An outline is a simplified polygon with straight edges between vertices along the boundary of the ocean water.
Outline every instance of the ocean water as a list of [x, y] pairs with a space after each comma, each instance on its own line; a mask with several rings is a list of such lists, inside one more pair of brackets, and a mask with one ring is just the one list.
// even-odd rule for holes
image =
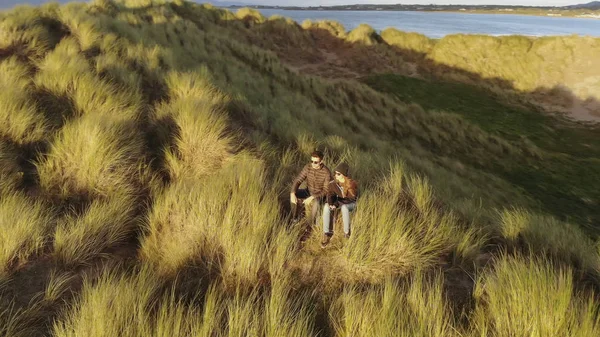
[[291, 18], [300, 23], [306, 19], [319, 20], [335, 20], [341, 22], [348, 31], [363, 23], [368, 24], [379, 31], [389, 27], [393, 27], [403, 31], [417, 32], [433, 38], [440, 38], [449, 34], [464, 33], [468, 34], [540, 36], [577, 34], [578, 35], [600, 37], [600, 19], [585, 18], [550, 17], [501, 14], [481, 14], [426, 12], [398, 11], [312, 11], [269, 9], [264, 9], [260, 12], [267, 17], [277, 14]]

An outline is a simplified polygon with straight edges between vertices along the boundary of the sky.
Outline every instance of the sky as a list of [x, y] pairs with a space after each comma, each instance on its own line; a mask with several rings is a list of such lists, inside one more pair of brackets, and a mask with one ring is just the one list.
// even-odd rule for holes
[[[474, 5], [493, 4], [511, 5], [548, 6], [557, 6], [570, 5], [588, 2], [592, 0], [582, 0], [580, 1], [574, 0], [484, 0], [474, 1], [476, 0], [384, 0], [221, 0], [224, 2], [230, 2], [250, 4], [279, 5], [281, 6], [288, 5], [300, 6], [339, 5], [360, 3], [361, 4], [395, 4], [399, 3], [408, 4], [470, 4]], [[0, 8], [5, 8], [24, 3], [36, 5], [47, 2], [47, 0], [0, 0]], [[217, 4], [218, 0], [198, 0], [195, 2], [211, 2]], [[67, 2], [66, 0], [60, 0], [57, 2]], [[78, 0], [84, 2], [84, 0]]]

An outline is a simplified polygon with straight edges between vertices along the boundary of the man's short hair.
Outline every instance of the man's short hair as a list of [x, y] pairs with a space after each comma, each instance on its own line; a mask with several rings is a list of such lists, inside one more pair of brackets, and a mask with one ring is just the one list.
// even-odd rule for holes
[[324, 157], [324, 155], [322, 151], [316, 150], [311, 153], [311, 157], [318, 157], [321, 161]]

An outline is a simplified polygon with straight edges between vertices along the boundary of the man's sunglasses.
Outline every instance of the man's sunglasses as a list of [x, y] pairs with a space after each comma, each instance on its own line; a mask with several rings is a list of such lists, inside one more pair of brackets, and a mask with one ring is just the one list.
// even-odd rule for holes
[[312, 160], [310, 161], [314, 164], [319, 164], [322, 162], [320, 161], [316, 161]]

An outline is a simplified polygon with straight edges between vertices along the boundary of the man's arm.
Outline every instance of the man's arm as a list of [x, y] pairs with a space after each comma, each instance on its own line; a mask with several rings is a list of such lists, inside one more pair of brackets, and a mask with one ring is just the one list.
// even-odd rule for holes
[[294, 194], [295, 194], [300, 186], [304, 180], [306, 180], [308, 173], [308, 165], [304, 167], [299, 174], [294, 180], [292, 184], [291, 192], [289, 193]]

